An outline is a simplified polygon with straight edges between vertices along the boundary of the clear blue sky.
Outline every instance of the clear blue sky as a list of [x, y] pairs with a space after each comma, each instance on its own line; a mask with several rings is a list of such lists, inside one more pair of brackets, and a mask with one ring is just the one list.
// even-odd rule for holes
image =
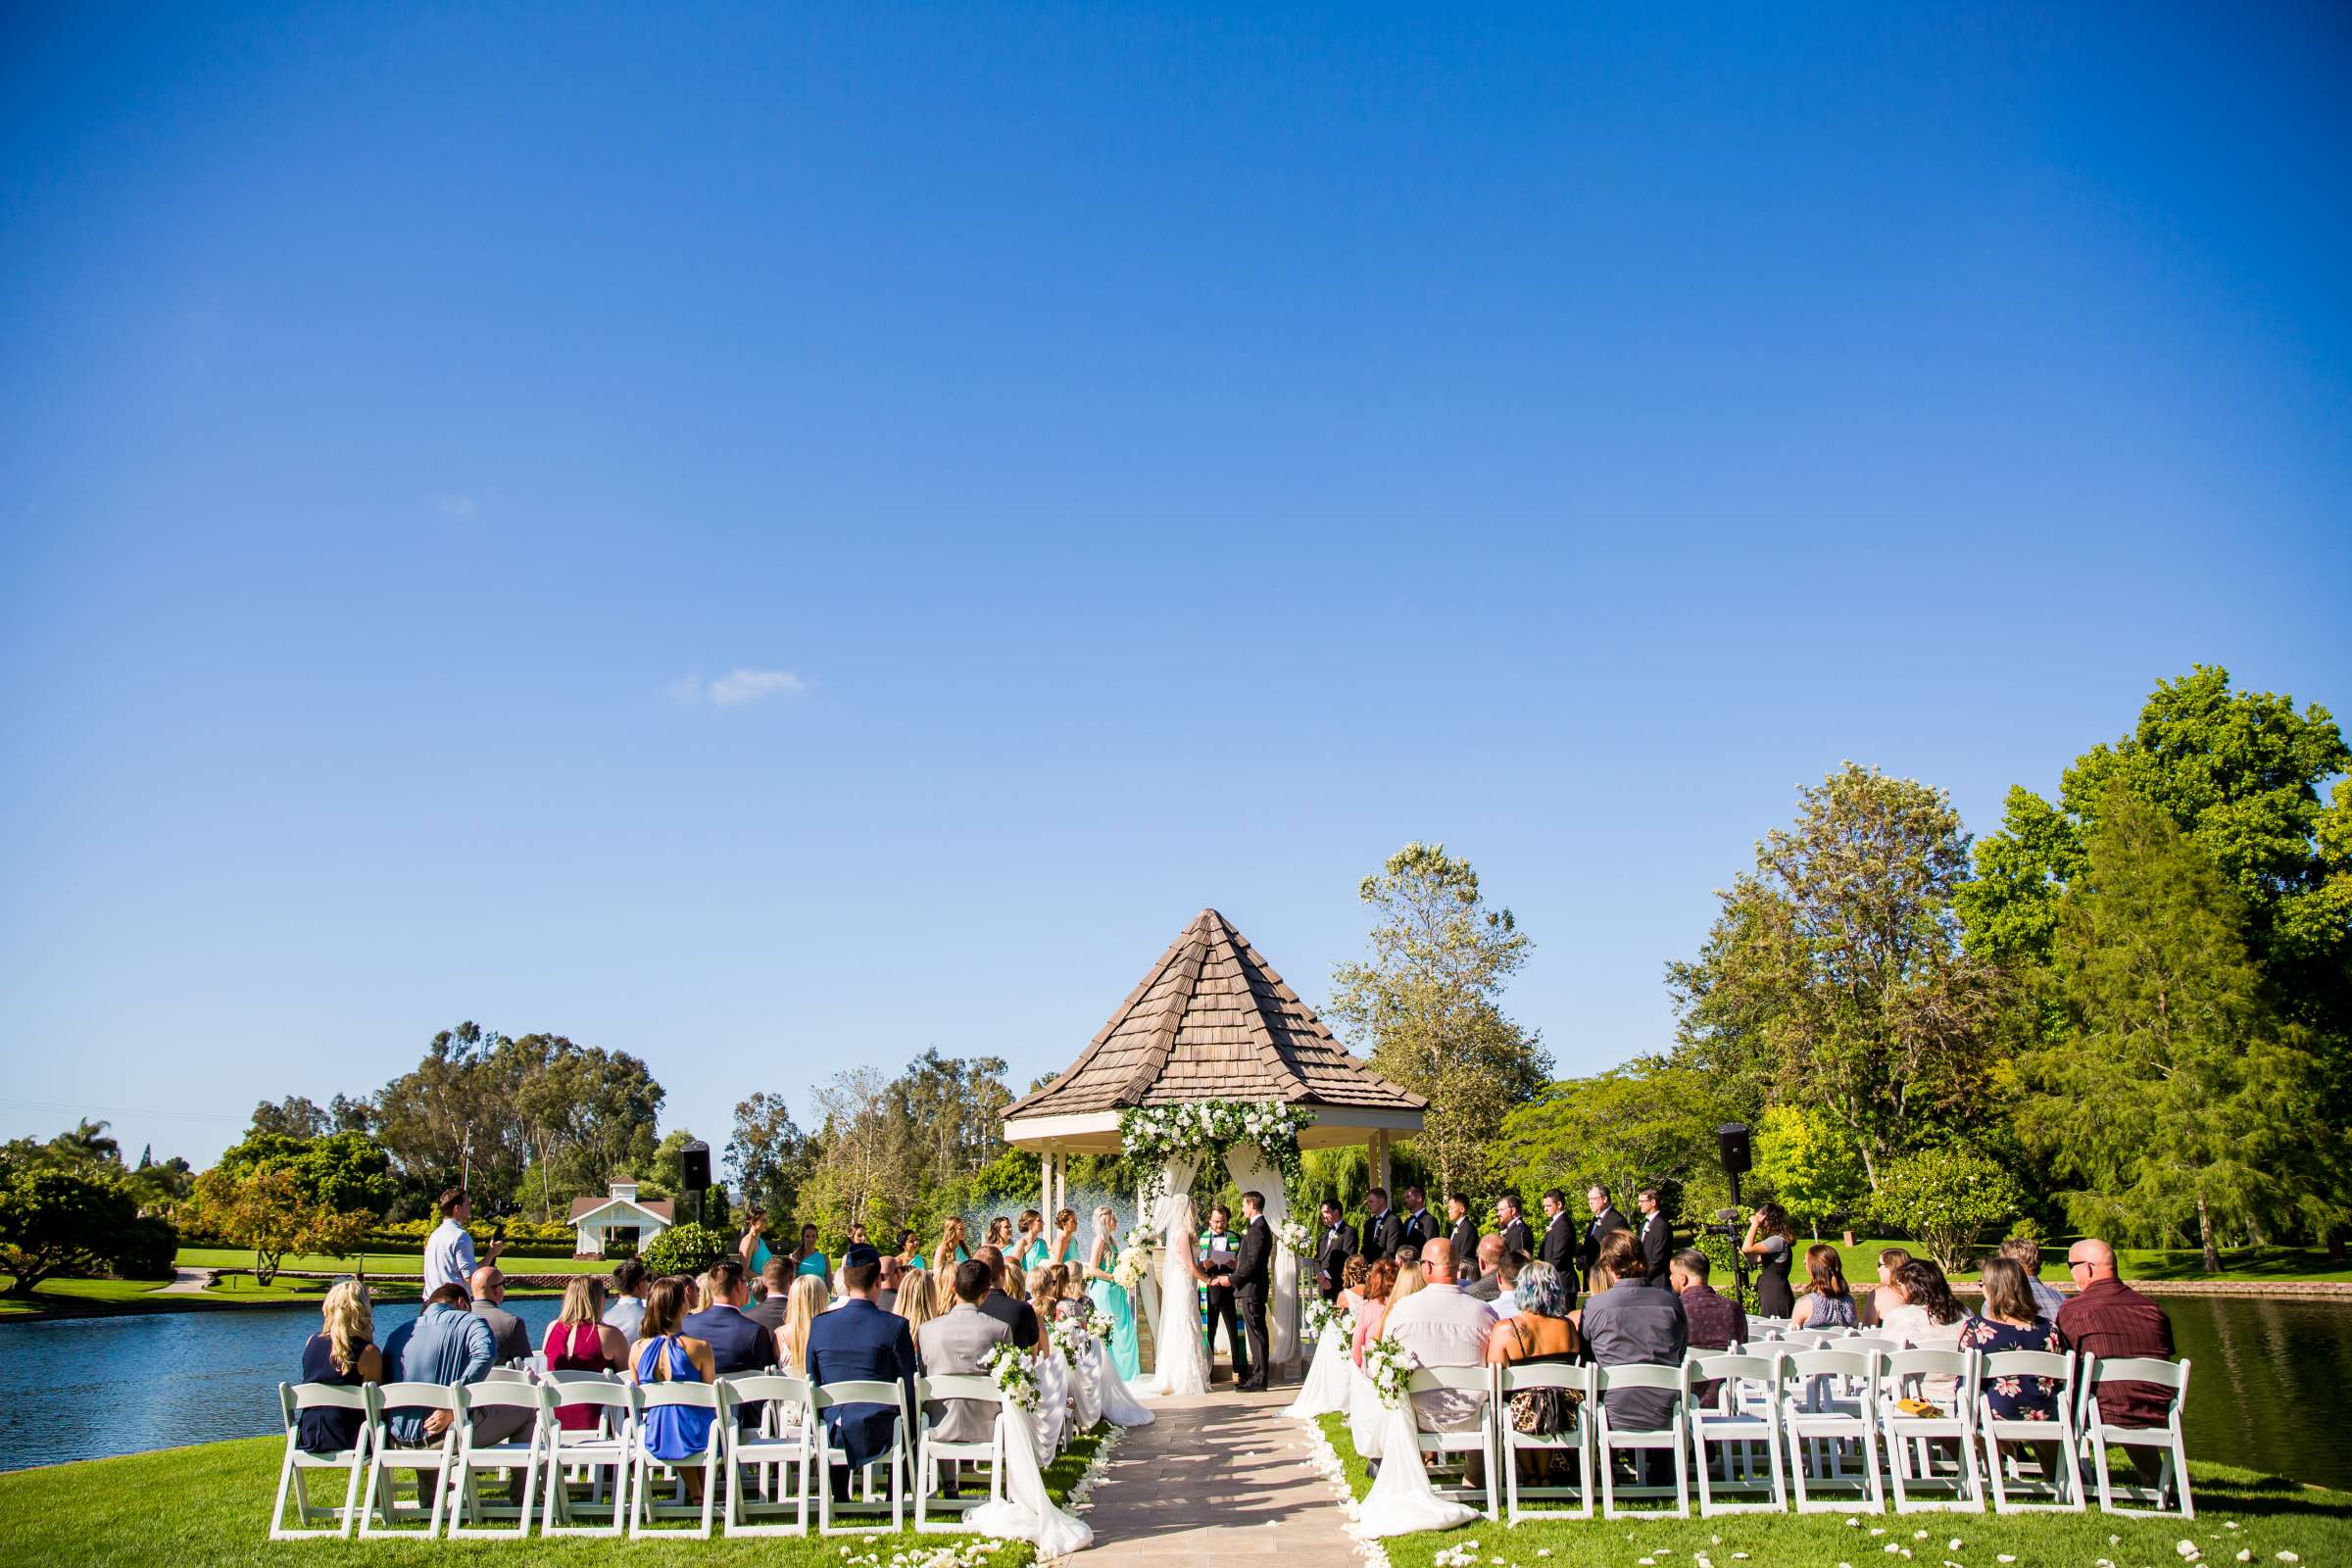
[[922, 1051], [1003, 1054], [1017, 1083], [1066, 1062], [1197, 908], [1222, 907], [1310, 1000], [1364, 940], [1355, 881], [1416, 836], [1467, 854], [1539, 943], [1509, 1004], [1580, 1073], [1666, 1042], [1662, 963], [1696, 947], [1722, 886], [1807, 781], [1851, 757], [1950, 788], [1974, 826], [2131, 718], [2155, 679], [2216, 661], [2247, 684], [2352, 709], [2352, 24], [2332, 6], [2000, 9], [1369, 8], [923, 7], [748, 8], [687, 22], [483, 8], [15, 8], [0, 33], [0, 1131], [48, 1134], [82, 1110], [202, 1163], [236, 1136], [257, 1098], [372, 1090], [461, 1018], [641, 1053], [671, 1092], [665, 1121], [720, 1140], [735, 1099]]

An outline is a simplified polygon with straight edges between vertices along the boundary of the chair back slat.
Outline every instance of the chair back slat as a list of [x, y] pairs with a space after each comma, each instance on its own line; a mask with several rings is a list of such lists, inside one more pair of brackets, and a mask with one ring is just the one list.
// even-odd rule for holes
[[1594, 1368], [1596, 1390], [1603, 1394], [1615, 1390], [1640, 1389], [1685, 1392], [1689, 1381], [1688, 1365], [1668, 1366], [1644, 1363], [1630, 1363], [1616, 1366]]
[[1411, 1374], [1407, 1387], [1407, 1393], [1422, 1393], [1444, 1391], [1487, 1393], [1491, 1387], [1489, 1370], [1482, 1365], [1471, 1367], [1445, 1366], [1416, 1368]]
[[1501, 1391], [1506, 1395], [1523, 1390], [1542, 1388], [1554, 1388], [1590, 1392], [1592, 1367], [1559, 1363], [1529, 1364], [1507, 1363], [1499, 1367]]
[[636, 1386], [639, 1408], [676, 1406], [714, 1410], [719, 1406], [719, 1392], [714, 1386], [703, 1383], [658, 1382]]
[[903, 1385], [875, 1380], [854, 1380], [823, 1385], [814, 1390], [813, 1404], [820, 1410], [837, 1405], [851, 1403], [871, 1403], [894, 1404], [900, 1402], [904, 1396]]
[[555, 1394], [559, 1404], [594, 1406], [626, 1409], [632, 1405], [632, 1389], [630, 1385], [592, 1373], [552, 1373], [547, 1387]]
[[462, 1390], [439, 1384], [416, 1382], [392, 1382], [373, 1386], [381, 1406], [388, 1410], [420, 1408], [453, 1411], [458, 1409], [463, 1397]]
[[1786, 1376], [1804, 1378], [1825, 1376], [1868, 1377], [1877, 1370], [1877, 1353], [1835, 1349], [1810, 1349], [1785, 1353], [1781, 1360]]
[[2049, 1379], [2071, 1385], [2075, 1378], [2076, 1360], [2072, 1353], [2027, 1350], [1985, 1352], [1981, 1359], [1980, 1374], [1983, 1379], [2009, 1376], [2032, 1376]]
[[318, 1408], [331, 1408], [364, 1412], [367, 1406], [364, 1386], [342, 1386], [313, 1383], [280, 1386], [290, 1394], [292, 1411]]
[[1694, 1380], [1703, 1381], [1727, 1379], [1767, 1383], [1777, 1381], [1781, 1356], [1740, 1352], [1714, 1352], [1695, 1355], [1690, 1359]]
[[499, 1408], [518, 1408], [536, 1410], [549, 1408], [548, 1396], [554, 1393], [552, 1388], [526, 1383], [485, 1383], [466, 1386], [466, 1404], [469, 1412]]
[[967, 1399], [1001, 1401], [1002, 1393], [991, 1377], [973, 1374], [942, 1374], [922, 1378], [917, 1381], [917, 1402], [942, 1399]]
[[2097, 1361], [2088, 1373], [2092, 1386], [2119, 1381], [2142, 1382], [2161, 1385], [2169, 1389], [2178, 1389], [2186, 1383], [2188, 1363], [2152, 1358], [2117, 1358]]
[[1882, 1362], [1882, 1382], [1914, 1376], [1966, 1376], [1972, 1369], [1973, 1352], [1927, 1348], [1886, 1351]]

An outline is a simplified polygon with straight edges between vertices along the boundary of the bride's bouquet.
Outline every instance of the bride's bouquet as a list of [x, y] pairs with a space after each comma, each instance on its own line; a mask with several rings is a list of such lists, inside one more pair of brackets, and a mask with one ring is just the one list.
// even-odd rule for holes
[[1009, 1405], [1024, 1414], [1035, 1415], [1040, 1401], [1039, 1383], [1027, 1355], [1008, 1342], [1001, 1342], [989, 1349], [983, 1357], [983, 1367]]
[[1313, 1252], [1313, 1236], [1307, 1227], [1296, 1218], [1286, 1217], [1276, 1231], [1277, 1241], [1282, 1248], [1300, 1256], [1311, 1256]]
[[1370, 1341], [1364, 1348], [1362, 1367], [1385, 1407], [1401, 1408], [1407, 1397], [1410, 1379], [1416, 1367], [1410, 1353], [1395, 1339], [1384, 1336]]
[[1143, 1287], [1151, 1277], [1151, 1262], [1147, 1251], [1139, 1245], [1131, 1243], [1121, 1249], [1112, 1271], [1115, 1282], [1132, 1295]]

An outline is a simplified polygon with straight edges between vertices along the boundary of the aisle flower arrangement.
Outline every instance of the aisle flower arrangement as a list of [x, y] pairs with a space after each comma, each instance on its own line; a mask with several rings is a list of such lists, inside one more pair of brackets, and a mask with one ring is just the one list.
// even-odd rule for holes
[[1412, 1356], [1396, 1340], [1384, 1336], [1368, 1342], [1364, 1349], [1362, 1367], [1384, 1405], [1392, 1409], [1401, 1407], [1408, 1396], [1409, 1382], [1415, 1367]]
[[1277, 1242], [1284, 1249], [1301, 1257], [1311, 1257], [1314, 1250], [1314, 1236], [1307, 1226], [1296, 1217], [1286, 1217], [1276, 1231]]
[[1351, 1342], [1357, 1325], [1354, 1313], [1349, 1309], [1335, 1302], [1327, 1302], [1320, 1296], [1309, 1294], [1303, 1302], [1303, 1325], [1305, 1337], [1309, 1342], [1319, 1341], [1325, 1333], [1335, 1328], [1339, 1329], [1346, 1340]]
[[1116, 1319], [1098, 1302], [1088, 1301], [1084, 1318], [1085, 1330], [1102, 1344], [1107, 1345], [1116, 1333]]
[[1046, 1320], [1045, 1329], [1047, 1340], [1074, 1371], [1085, 1348], [1081, 1343], [1087, 1331], [1077, 1320], [1065, 1316], [1055, 1315]]
[[990, 1348], [983, 1358], [983, 1367], [1010, 1407], [1024, 1414], [1035, 1415], [1040, 1403], [1040, 1386], [1027, 1354], [1007, 1342], [1002, 1342]]

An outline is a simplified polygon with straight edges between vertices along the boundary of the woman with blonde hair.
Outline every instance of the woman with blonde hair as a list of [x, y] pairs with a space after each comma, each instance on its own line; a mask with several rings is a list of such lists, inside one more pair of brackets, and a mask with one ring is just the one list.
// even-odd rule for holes
[[931, 1262], [934, 1269], [952, 1272], [957, 1263], [968, 1259], [970, 1254], [965, 1224], [960, 1216], [952, 1214], [945, 1219], [939, 1243], [932, 1255]]
[[[332, 1286], [322, 1301], [322, 1328], [306, 1342], [302, 1357], [302, 1382], [353, 1388], [383, 1379], [382, 1355], [372, 1341], [372, 1311], [365, 1283], [347, 1279]], [[358, 1440], [363, 1412], [318, 1406], [299, 1413], [299, 1445], [310, 1453], [332, 1453], [352, 1448]]]
[[[594, 1276], [575, 1276], [567, 1282], [558, 1317], [548, 1330], [542, 1346], [548, 1372], [599, 1373], [626, 1369], [629, 1346], [618, 1330], [602, 1322], [605, 1305], [604, 1282]], [[602, 1427], [602, 1408], [586, 1404], [565, 1404], [558, 1406], [558, 1426], [564, 1431], [596, 1431]]]
[[1140, 1355], [1133, 1298], [1114, 1273], [1118, 1255], [1116, 1213], [1109, 1204], [1099, 1205], [1094, 1214], [1094, 1234], [1082, 1271], [1086, 1296], [1112, 1318], [1113, 1330], [1106, 1348], [1112, 1366], [1123, 1381], [1132, 1381], [1140, 1376]]
[[816, 1318], [824, 1313], [830, 1302], [830, 1291], [825, 1279], [814, 1275], [801, 1275], [796, 1278], [789, 1293], [785, 1322], [776, 1332], [778, 1363], [792, 1376], [807, 1376], [807, 1350], [809, 1332]]
[[921, 1326], [936, 1316], [933, 1279], [929, 1271], [912, 1268], [903, 1275], [895, 1298], [893, 1310], [906, 1321], [910, 1333], [919, 1348]]
[[1387, 1308], [1392, 1314], [1396, 1305], [1427, 1285], [1427, 1275], [1417, 1260], [1399, 1264], [1396, 1280], [1387, 1297]]

